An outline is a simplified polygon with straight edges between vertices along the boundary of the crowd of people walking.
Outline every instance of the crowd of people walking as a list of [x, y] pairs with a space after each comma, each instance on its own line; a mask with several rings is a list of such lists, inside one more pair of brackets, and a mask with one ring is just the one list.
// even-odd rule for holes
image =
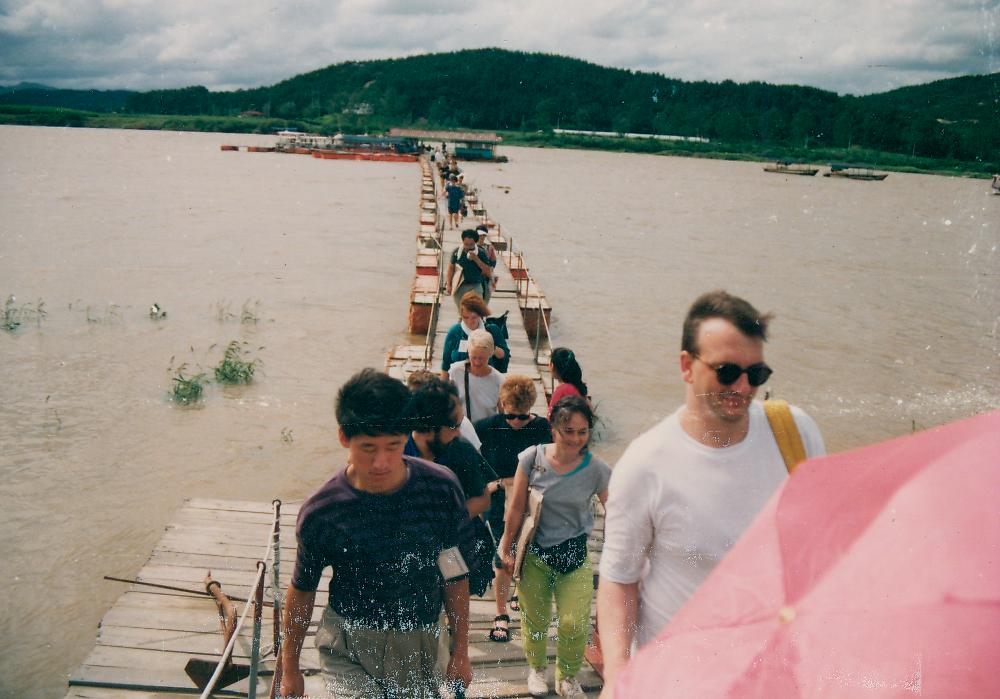
[[[678, 410], [636, 438], [613, 468], [591, 450], [596, 415], [576, 352], [563, 346], [551, 349], [549, 367], [554, 387], [544, 416], [532, 413], [538, 394], [532, 377], [507, 373], [511, 355], [502, 319], [493, 319], [488, 305], [495, 280], [496, 257], [483, 239], [486, 230], [462, 230], [461, 244], [451, 252], [444, 284], [461, 317], [446, 333], [439, 373], [423, 370], [411, 374], [406, 384], [367, 368], [342, 386], [336, 401], [339, 440], [348, 452], [347, 464], [303, 504], [296, 527], [298, 547], [284, 622], [282, 697], [301, 696], [304, 686], [299, 660], [321, 571], [332, 568], [329, 598], [315, 640], [331, 696], [392, 698], [461, 695], [473, 678], [469, 654], [469, 598], [493, 586], [496, 612], [486, 640], [507, 644], [513, 636], [511, 613], [519, 613], [530, 695], [585, 696], [579, 677], [588, 641], [593, 640], [603, 667], [602, 699], [615, 696], [616, 678], [637, 648], [651, 643], [734, 543], [794, 466], [787, 454], [818, 456], [826, 450], [817, 425], [804, 411], [780, 402], [765, 406], [754, 397], [773, 372], [763, 359], [770, 317], [725, 290], [706, 293], [693, 302], [682, 325], [677, 368], [687, 394]], [[450, 229], [461, 227], [467, 191], [453, 159], [446, 157], [439, 164]], [[595, 630], [590, 625], [596, 578], [587, 549], [598, 501], [606, 512]], [[548, 640], [554, 605], [556, 620], [555, 672], [548, 673]], [[776, 429], [770, 418], [776, 411], [791, 428]]]
[[[532, 377], [504, 374], [496, 365], [510, 357], [503, 333], [491, 325], [485, 300], [471, 289], [458, 300], [462, 319], [448, 332], [440, 373], [417, 371], [406, 386], [385, 374], [366, 368], [341, 387], [336, 403], [339, 441], [348, 450], [347, 464], [304, 502], [297, 525], [298, 551], [285, 609], [282, 696], [301, 696], [304, 685], [299, 659], [322, 570], [332, 568], [329, 597], [315, 640], [327, 686], [335, 697], [434, 697], [449, 689], [459, 695], [473, 678], [468, 648], [470, 588], [481, 594], [486, 584], [493, 584], [496, 614], [486, 639], [500, 644], [512, 640], [511, 614], [519, 612], [529, 694], [584, 697], [579, 676], [589, 638], [595, 575], [586, 549], [597, 501], [606, 506], [605, 535], [596, 608], [604, 668], [602, 697], [613, 697], [616, 679], [636, 648], [651, 643], [740, 535], [791, 470], [783, 442], [795, 438], [807, 457], [825, 453], [817, 424], [799, 408], [783, 405], [799, 434], [776, 433], [755, 394], [773, 373], [763, 357], [770, 316], [723, 290], [702, 295], [692, 304], [683, 323], [677, 369], [686, 389], [685, 402], [669, 416], [635, 439], [613, 469], [591, 450], [596, 416], [576, 353], [562, 346], [551, 351], [551, 373], [557, 384], [546, 416], [532, 413], [538, 395]], [[555, 672], [547, 672], [549, 631], [554, 603], [556, 622]]]

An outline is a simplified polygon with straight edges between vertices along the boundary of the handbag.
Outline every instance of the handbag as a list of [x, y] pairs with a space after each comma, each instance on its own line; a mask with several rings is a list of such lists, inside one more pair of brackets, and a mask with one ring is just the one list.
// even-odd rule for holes
[[459, 248], [455, 248], [452, 253], [450, 262], [458, 267], [458, 276], [452, 288], [457, 291], [465, 282], [464, 275], [464, 269], [458, 262], [459, 252]]
[[[534, 539], [541, 517], [544, 497], [541, 491], [531, 486], [529, 477], [528, 497], [525, 508], [524, 516], [515, 547], [515, 558], [513, 572], [514, 581], [519, 581], [523, 571], [524, 560], [528, 550]], [[544, 447], [540, 445], [536, 447], [534, 466], [538, 465], [539, 455], [538, 450]]]

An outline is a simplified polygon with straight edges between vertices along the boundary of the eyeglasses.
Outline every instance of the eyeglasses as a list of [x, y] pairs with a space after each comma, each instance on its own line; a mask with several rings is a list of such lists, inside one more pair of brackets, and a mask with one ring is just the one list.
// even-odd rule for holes
[[502, 417], [507, 420], [528, 420], [533, 416], [529, 413], [502, 413]]
[[692, 357], [701, 361], [715, 370], [716, 376], [720, 384], [728, 386], [736, 382], [742, 374], [746, 373], [750, 386], [755, 387], [763, 385], [774, 372], [766, 363], [757, 363], [744, 368], [734, 363], [724, 363], [716, 365], [709, 364], [695, 353], [691, 353]]

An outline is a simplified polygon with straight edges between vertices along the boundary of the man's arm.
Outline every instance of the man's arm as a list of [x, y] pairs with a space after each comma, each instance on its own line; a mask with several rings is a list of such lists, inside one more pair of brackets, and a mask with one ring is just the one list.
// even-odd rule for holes
[[452, 634], [452, 639], [454, 647], [446, 671], [446, 677], [450, 680], [460, 680], [465, 688], [471, 684], [472, 676], [471, 665], [468, 654], [469, 589], [467, 577], [462, 579], [445, 584], [445, 608]]
[[488, 279], [492, 274], [493, 268], [490, 266], [488, 256], [484, 259], [486, 253], [481, 247], [477, 246], [475, 255], [468, 257], [476, 263], [483, 276]]
[[491, 503], [492, 495], [499, 487], [499, 482], [495, 480], [488, 483], [480, 495], [471, 497], [466, 500], [466, 507], [470, 516], [473, 517], [483, 514], [489, 509]]
[[315, 599], [315, 591], [306, 592], [298, 589], [290, 584], [285, 601], [284, 636], [282, 644], [282, 677], [280, 693], [282, 697], [302, 697], [304, 693], [304, 679], [299, 664], [300, 655], [311, 618]]
[[597, 593], [597, 611], [604, 665], [604, 688], [601, 693], [601, 699], [610, 699], [614, 692], [614, 684], [618, 674], [628, 661], [637, 623], [637, 609], [639, 597], [637, 582], [626, 584], [613, 582], [602, 577]]

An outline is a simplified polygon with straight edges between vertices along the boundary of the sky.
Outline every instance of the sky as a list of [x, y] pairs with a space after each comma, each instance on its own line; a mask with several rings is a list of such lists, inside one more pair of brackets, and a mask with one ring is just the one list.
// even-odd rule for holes
[[868, 94], [949, 77], [1000, 72], [1000, 0], [588, 0], [267, 0], [0, 0], [0, 85], [28, 81], [57, 87], [143, 90], [201, 85], [216, 91], [267, 85], [335, 63], [488, 47], [571, 56], [606, 66], [660, 73], [675, 79], [809, 85], [843, 94]]

